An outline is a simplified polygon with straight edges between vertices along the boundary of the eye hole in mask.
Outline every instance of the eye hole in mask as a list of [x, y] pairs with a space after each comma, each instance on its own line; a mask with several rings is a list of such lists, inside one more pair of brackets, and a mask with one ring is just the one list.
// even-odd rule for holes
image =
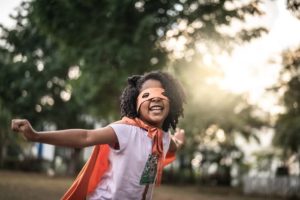
[[144, 93], [142, 96], [142, 98], [146, 98], [149, 97], [150, 93]]
[[160, 98], [162, 100], [166, 100], [168, 101], [169, 99], [166, 94], [163, 88], [149, 88], [140, 93], [140, 94], [137, 98], [137, 111], [138, 113], [141, 104], [146, 101], [150, 100], [154, 98]]

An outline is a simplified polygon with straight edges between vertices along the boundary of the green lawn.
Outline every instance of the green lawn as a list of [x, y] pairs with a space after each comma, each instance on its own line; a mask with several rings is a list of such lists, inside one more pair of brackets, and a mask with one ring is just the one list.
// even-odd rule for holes
[[[0, 200], [7, 200], [52, 200], [59, 199], [66, 190], [73, 180], [69, 178], [54, 178], [48, 177], [44, 175], [33, 173], [29, 173], [9, 171], [0, 171]], [[157, 188], [154, 194], [154, 199], [157, 200], [226, 200], [254, 200], [275, 199], [264, 197], [265, 198], [251, 197], [245, 197], [239, 192], [235, 190], [226, 188], [222, 188], [210, 187], [209, 188], [190, 186], [181, 187], [177, 186], [166, 186], [164, 185], [158, 188]]]

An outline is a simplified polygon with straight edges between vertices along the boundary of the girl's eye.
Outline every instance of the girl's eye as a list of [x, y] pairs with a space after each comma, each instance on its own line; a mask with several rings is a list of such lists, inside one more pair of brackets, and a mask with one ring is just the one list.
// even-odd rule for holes
[[166, 93], [164, 92], [161, 93], [163, 94], [161, 95], [166, 96]]
[[142, 98], [145, 98], [149, 97], [150, 94], [148, 93], [144, 93], [142, 96]]

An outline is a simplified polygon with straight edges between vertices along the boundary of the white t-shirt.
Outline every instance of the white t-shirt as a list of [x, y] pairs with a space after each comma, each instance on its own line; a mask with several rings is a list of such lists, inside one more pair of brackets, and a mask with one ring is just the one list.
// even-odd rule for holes
[[[95, 190], [88, 198], [88, 200], [141, 200], [146, 187], [146, 185], [141, 185], [140, 182], [147, 160], [152, 151], [152, 139], [147, 136], [147, 131], [139, 127], [125, 124], [111, 124], [111, 126], [114, 130], [118, 139], [119, 146], [118, 150], [111, 148], [109, 159], [111, 165], [110, 169], [106, 172]], [[163, 138], [163, 145], [164, 155], [165, 157], [170, 144], [170, 134], [164, 131]], [[147, 190], [146, 199], [148, 200], [152, 199], [152, 195], [154, 187], [154, 184], [149, 184], [149, 188]]]

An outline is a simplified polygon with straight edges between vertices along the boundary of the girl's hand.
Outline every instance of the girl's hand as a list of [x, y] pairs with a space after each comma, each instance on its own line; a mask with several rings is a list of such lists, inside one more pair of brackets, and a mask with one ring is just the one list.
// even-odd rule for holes
[[25, 119], [13, 119], [11, 123], [11, 129], [14, 131], [22, 133], [25, 138], [30, 141], [37, 141], [38, 135], [38, 134], [32, 127], [29, 121]]
[[176, 128], [174, 135], [171, 135], [171, 141], [170, 146], [168, 151], [171, 152], [175, 152], [181, 149], [184, 144], [185, 140], [185, 131], [182, 129]]
[[185, 139], [185, 133], [184, 129], [182, 129], [176, 128], [176, 130], [173, 137], [175, 143], [178, 149], [179, 149], [184, 145]]

